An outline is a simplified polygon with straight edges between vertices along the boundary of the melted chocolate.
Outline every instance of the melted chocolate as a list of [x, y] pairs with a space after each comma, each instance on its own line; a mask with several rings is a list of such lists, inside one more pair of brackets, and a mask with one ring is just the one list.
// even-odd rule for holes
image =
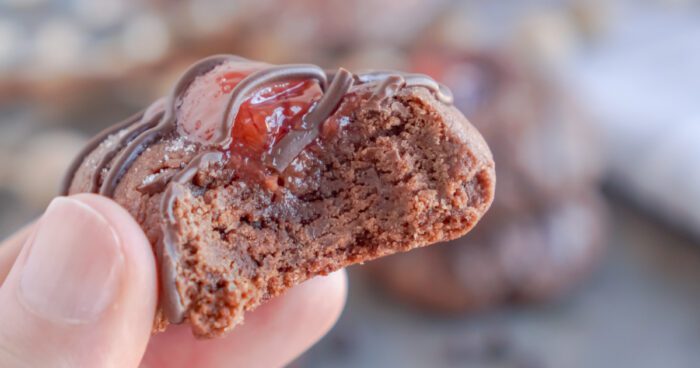
[[[122, 130], [127, 128], [142, 119], [145, 111], [141, 111], [121, 122], [105, 129], [92, 138], [78, 154], [69, 167], [63, 179], [59, 193], [62, 195], [68, 195], [69, 193], [70, 187], [77, 172], [87, 156], [91, 153], [104, 141], [111, 136], [118, 133]], [[95, 170], [95, 172], [102, 171], [101, 170]]]
[[246, 60], [236, 56], [220, 55], [210, 57], [206, 58], [196, 63], [187, 70], [176, 83], [173, 91], [169, 94], [165, 103], [165, 110], [164, 114], [158, 123], [151, 127], [145, 130], [132, 141], [124, 149], [115, 160], [103, 181], [99, 194], [112, 197], [118, 183], [126, 172], [145, 149], [167, 134], [175, 130], [177, 121], [176, 116], [176, 102], [184, 93], [195, 78], [209, 71], [223, 62], [231, 60], [244, 62]]
[[163, 192], [172, 179], [177, 173], [174, 169], [170, 169], [156, 174], [147, 182], [143, 183], [136, 188], [139, 192], [150, 195], [152, 195]]
[[331, 115], [347, 92], [352, 87], [353, 81], [352, 73], [344, 69], [340, 68], [334, 76], [328, 89], [316, 106], [304, 117], [304, 126], [309, 128], [301, 130], [294, 130], [288, 133], [273, 148], [271, 155], [265, 160], [280, 173], [298, 156], [301, 151], [318, 137], [320, 125]]
[[[342, 100], [354, 85], [376, 85], [369, 103], [380, 104], [396, 94], [401, 88], [417, 86], [429, 89], [439, 101], [448, 104], [452, 103], [452, 96], [449, 90], [426, 75], [384, 71], [376, 71], [354, 74], [342, 68], [334, 72], [326, 72], [316, 65], [294, 65], [271, 66], [248, 75], [233, 88], [218, 132], [209, 143], [210, 150], [201, 153], [177, 173], [168, 172], [158, 176], [152, 183], [142, 185], [137, 189], [145, 193], [155, 194], [164, 190], [161, 202], [161, 211], [163, 218], [163, 240], [155, 247], [160, 266], [160, 275], [163, 298], [161, 305], [170, 323], [181, 323], [184, 319], [186, 308], [180, 297], [176, 282], [179, 255], [175, 245], [177, 219], [173, 210], [177, 200], [188, 193], [187, 187], [199, 172], [216, 163], [223, 163], [227, 157], [225, 153], [232, 141], [230, 133], [241, 105], [252, 93], [269, 84], [282, 81], [298, 79], [316, 79], [323, 92], [322, 97], [303, 118], [302, 128], [289, 131], [262, 160], [280, 173], [310, 144], [318, 137], [321, 124], [332, 115]], [[62, 194], [67, 195], [75, 175], [85, 158], [109, 137], [126, 129], [118, 142], [110, 147], [92, 173], [92, 184], [90, 190], [112, 198], [120, 181], [138, 157], [150, 146], [169, 134], [177, 134], [177, 104], [195, 79], [225, 62], [251, 62], [246, 59], [231, 55], [217, 55], [201, 60], [193, 65], [183, 74], [167, 97], [155, 103], [144, 112], [138, 114], [96, 135], [80, 153], [69, 169], [63, 183]]]
[[177, 266], [180, 255], [175, 247], [173, 240], [178, 236], [175, 228], [177, 221], [174, 211], [175, 202], [186, 193], [186, 184], [192, 181], [199, 171], [207, 169], [210, 165], [222, 162], [225, 154], [217, 151], [207, 151], [196, 156], [189, 164], [173, 177], [164, 194], [161, 204], [161, 212], [164, 220], [163, 233], [163, 241], [159, 248], [160, 272], [160, 280], [163, 287], [162, 291], [164, 300], [168, 302], [162, 304], [164, 314], [171, 323], [180, 323], [184, 318], [185, 309], [176, 288]]
[[96, 192], [100, 186], [100, 181], [102, 173], [122, 148], [126, 147], [128, 144], [145, 131], [153, 127], [163, 115], [164, 111], [164, 99], [160, 99], [150, 106], [145, 112], [139, 122], [127, 127], [126, 131], [118, 142], [108, 151], [104, 155], [91, 174], [92, 175], [90, 192]]
[[357, 76], [358, 81], [363, 84], [380, 83], [397, 76], [403, 78], [403, 84], [399, 87], [421, 87], [426, 88], [431, 91], [440, 102], [447, 104], [451, 104], [453, 101], [453, 97], [451, 91], [446, 87], [428, 76], [423, 74], [399, 72], [395, 71], [382, 71], [381, 70], [358, 73]]

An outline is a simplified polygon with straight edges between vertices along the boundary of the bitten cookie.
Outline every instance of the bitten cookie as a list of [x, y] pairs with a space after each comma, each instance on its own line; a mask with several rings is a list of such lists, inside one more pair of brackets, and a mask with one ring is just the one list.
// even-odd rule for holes
[[207, 58], [189, 67], [168, 96], [97, 136], [82, 152], [66, 177], [64, 193], [94, 192], [114, 198], [138, 220], [152, 243], [160, 266], [161, 303], [155, 329], [162, 330], [169, 323], [190, 323], [194, 334], [201, 337], [219, 336], [241, 322], [245, 311], [253, 310], [264, 301], [313, 276], [326, 274], [348, 265], [458, 237], [469, 231], [489, 208], [494, 196], [495, 179], [493, 157], [481, 136], [452, 104], [451, 92], [427, 76], [389, 71], [353, 73], [343, 69], [327, 72], [314, 65], [271, 65], [226, 55]]

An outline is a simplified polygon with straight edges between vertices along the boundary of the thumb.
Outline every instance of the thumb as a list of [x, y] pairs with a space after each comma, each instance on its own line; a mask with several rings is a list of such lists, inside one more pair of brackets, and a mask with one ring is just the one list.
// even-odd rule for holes
[[111, 200], [97, 196], [84, 194], [70, 197], [60, 197], [53, 200], [40, 220], [35, 231], [28, 239], [0, 291], [0, 367], [137, 367], [146, 347], [150, 335], [156, 303], [156, 281], [154, 260], [149, 243], [139, 226], [127, 212]]

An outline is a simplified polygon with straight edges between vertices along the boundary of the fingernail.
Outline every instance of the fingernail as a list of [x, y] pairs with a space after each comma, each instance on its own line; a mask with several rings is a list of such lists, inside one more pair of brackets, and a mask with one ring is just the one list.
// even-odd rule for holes
[[96, 320], [115, 299], [121, 274], [124, 268], [124, 260], [121, 243], [117, 234], [106, 218], [85, 203], [66, 197], [60, 197], [53, 200], [40, 220], [39, 227], [28, 250], [28, 255], [21, 274], [19, 290], [20, 298], [28, 309], [40, 316], [60, 323], [85, 323]]

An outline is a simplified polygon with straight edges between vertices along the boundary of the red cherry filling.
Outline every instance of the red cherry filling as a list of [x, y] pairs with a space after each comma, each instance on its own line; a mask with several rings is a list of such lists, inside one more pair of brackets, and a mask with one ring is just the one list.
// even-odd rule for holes
[[[276, 177], [271, 179], [267, 169], [263, 163], [263, 158], [291, 129], [305, 129], [303, 118], [323, 94], [317, 80], [289, 80], [275, 83], [262, 87], [244, 100], [238, 111], [230, 134], [232, 139], [228, 149], [230, 157], [230, 165], [246, 175], [261, 179], [263, 183], [277, 183]], [[221, 64], [210, 72], [195, 79], [179, 102], [178, 125], [182, 134], [195, 141], [206, 144], [215, 143], [223, 138], [217, 136], [221, 128], [225, 111], [233, 90], [238, 83], [251, 73], [264, 67], [260, 64], [245, 64], [234, 62]]]
[[231, 152], [243, 156], [251, 158], [259, 158], [264, 152], [268, 152], [289, 130], [306, 128], [303, 124], [303, 118], [320, 97], [322, 92], [317, 82], [310, 80], [297, 81], [299, 80], [279, 83], [262, 88], [249, 98], [241, 105], [231, 132], [232, 136]]

